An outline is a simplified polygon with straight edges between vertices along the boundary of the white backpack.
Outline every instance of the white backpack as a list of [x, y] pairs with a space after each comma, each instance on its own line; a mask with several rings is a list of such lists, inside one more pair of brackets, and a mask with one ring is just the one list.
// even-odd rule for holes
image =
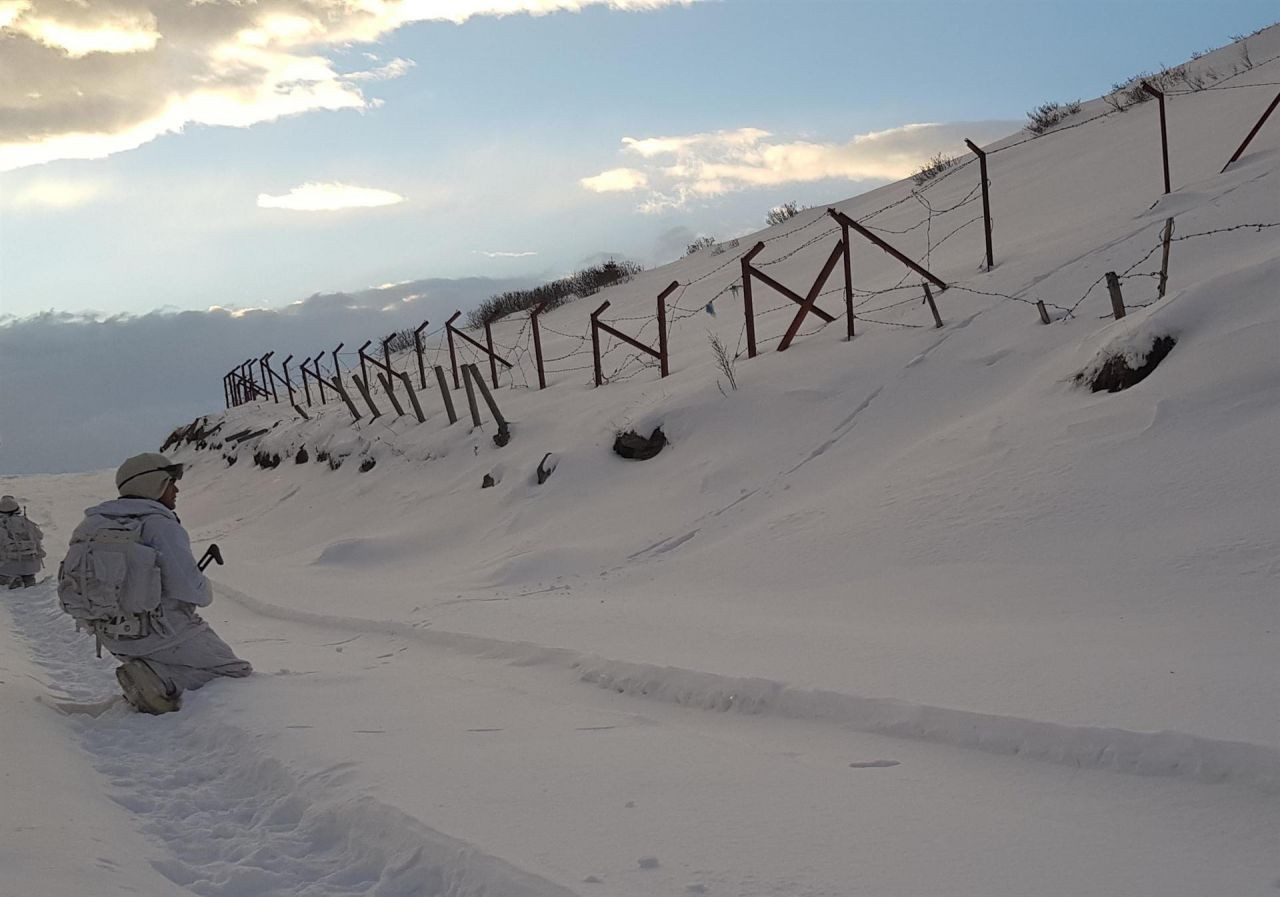
[[143, 518], [102, 518], [96, 527], [87, 529], [83, 524], [73, 536], [69, 551], [59, 568], [58, 593], [63, 610], [98, 636], [121, 640], [142, 638], [153, 632], [152, 617], [160, 612], [161, 578], [157, 551], [141, 542]]
[[15, 514], [0, 516], [0, 562], [12, 563], [11, 562], [35, 560], [44, 557], [44, 552], [40, 542], [36, 537], [34, 529], [26, 517]]

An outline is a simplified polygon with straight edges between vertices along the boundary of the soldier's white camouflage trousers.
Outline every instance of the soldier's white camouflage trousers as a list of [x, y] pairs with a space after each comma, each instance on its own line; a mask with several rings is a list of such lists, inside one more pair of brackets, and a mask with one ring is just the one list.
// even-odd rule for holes
[[137, 659], [145, 660], [165, 682], [177, 692], [199, 688], [217, 677], [241, 678], [252, 674], [252, 664], [237, 657], [229, 646], [210, 628], [206, 627], [198, 634], [173, 647], [142, 655], [115, 654], [122, 661]]

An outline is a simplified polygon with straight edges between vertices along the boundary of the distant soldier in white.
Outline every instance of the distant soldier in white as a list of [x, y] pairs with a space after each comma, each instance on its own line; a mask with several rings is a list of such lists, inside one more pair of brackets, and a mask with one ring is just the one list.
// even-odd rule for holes
[[196, 609], [211, 604], [210, 585], [193, 556], [188, 535], [174, 511], [183, 466], [158, 453], [145, 453], [125, 460], [115, 475], [120, 497], [88, 509], [73, 534], [69, 551], [59, 570], [59, 595], [63, 609], [93, 633], [99, 644], [124, 663], [115, 672], [128, 703], [140, 711], [157, 714], [180, 710], [182, 691], [199, 688], [216, 677], [246, 677], [253, 671], [249, 663], [237, 657], [198, 614]]
[[6, 585], [11, 590], [35, 585], [35, 575], [42, 569], [45, 552], [42, 546], [43, 534], [40, 528], [23, 514], [18, 503], [12, 495], [0, 496], [0, 585]]

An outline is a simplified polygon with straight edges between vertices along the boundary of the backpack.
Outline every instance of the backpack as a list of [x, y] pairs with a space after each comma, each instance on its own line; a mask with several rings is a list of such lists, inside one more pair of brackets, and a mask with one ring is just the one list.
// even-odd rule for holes
[[44, 552], [29, 521], [24, 517], [15, 514], [0, 516], [0, 562], [30, 561], [44, 557]]
[[142, 639], [152, 632], [152, 616], [160, 613], [161, 579], [157, 550], [141, 542], [143, 522], [141, 518], [118, 518], [98, 517], [98, 525], [85, 531], [83, 523], [73, 536], [69, 551], [59, 568], [58, 593], [62, 609], [97, 636], [120, 640]]

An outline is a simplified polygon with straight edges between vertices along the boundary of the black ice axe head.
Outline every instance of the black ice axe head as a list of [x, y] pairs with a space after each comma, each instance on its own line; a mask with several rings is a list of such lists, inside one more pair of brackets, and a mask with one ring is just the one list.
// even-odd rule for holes
[[211, 561], [216, 563], [220, 566], [224, 564], [223, 558], [217, 543], [209, 545], [204, 555], [198, 563], [198, 569], [202, 571], [208, 566]]

